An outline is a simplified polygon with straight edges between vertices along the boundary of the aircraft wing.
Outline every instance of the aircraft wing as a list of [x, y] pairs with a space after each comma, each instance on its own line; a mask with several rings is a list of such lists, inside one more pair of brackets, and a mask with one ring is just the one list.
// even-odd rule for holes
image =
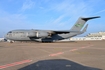
[[50, 31], [54, 34], [64, 34], [72, 32], [79, 32], [77, 31], [73, 31], [67, 30], [63, 30], [61, 31]]
[[[73, 33], [77, 33], [81, 31], [79, 31], [67, 30], [63, 30], [61, 31], [51, 31], [52, 33], [57, 34], [64, 34], [72, 32]], [[88, 26], [88, 24], [87, 24], [82, 31], [83, 32], [85, 32]]]
[[68, 33], [71, 31], [52, 31], [56, 34], [62, 34], [65, 33], [63, 34]]

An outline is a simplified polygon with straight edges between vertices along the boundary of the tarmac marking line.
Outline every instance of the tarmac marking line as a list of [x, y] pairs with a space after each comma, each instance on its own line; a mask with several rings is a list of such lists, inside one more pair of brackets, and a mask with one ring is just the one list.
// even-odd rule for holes
[[79, 49], [71, 49], [73, 50], [68, 50], [71, 51], [75, 51]]
[[[94, 45], [88, 45], [90, 46], [79, 47], [81, 48], [76, 48], [69, 50], [70, 52], [77, 51], [77, 50], [87, 48], [92, 46]], [[56, 56], [66, 53], [64, 52], [59, 52], [57, 53], [51, 54], [48, 56]]]
[[2, 69], [14, 66], [26, 63], [33, 61], [31, 60], [24, 60], [22, 61], [16, 62], [4, 65], [2, 65], [1, 64], [0, 69]]
[[85, 47], [80, 47], [83, 48], [87, 48]]
[[51, 56], [55, 56], [65, 53], [63, 52], [59, 52], [57, 53], [48, 55]]
[[[31, 60], [24, 60], [22, 61], [16, 62], [4, 65], [2, 65], [1, 64], [0, 69], [2, 69], [14, 66], [26, 63], [33, 61]], [[87, 48], [92, 46], [94, 45], [90, 45], [88, 46], [82, 47], [69, 50], [70, 52], [77, 51], [77, 50]], [[59, 52], [57, 53], [51, 54], [48, 56], [53, 56], [51, 57], [56, 56], [66, 53], [64, 52]]]

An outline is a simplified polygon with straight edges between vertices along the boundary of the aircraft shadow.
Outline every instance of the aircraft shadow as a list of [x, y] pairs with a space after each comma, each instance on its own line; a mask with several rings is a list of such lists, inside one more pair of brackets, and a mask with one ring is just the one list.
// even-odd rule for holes
[[77, 41], [56, 41], [58, 42], [53, 42], [56, 43], [77, 43]]
[[42, 60], [27, 66], [19, 69], [17, 70], [101, 70], [103, 69], [96, 68], [85, 66], [82, 65], [72, 61], [64, 59], [52, 59], [48, 60]]

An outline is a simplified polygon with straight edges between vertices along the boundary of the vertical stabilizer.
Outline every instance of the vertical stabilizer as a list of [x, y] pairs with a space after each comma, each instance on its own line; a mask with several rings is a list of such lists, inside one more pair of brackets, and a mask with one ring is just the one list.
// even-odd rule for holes
[[99, 16], [95, 16], [97, 17], [92, 17], [84, 18], [80, 17], [71, 29], [71, 31], [80, 31], [86, 22], [91, 19], [100, 18]]
[[89, 24], [87, 24], [82, 31], [82, 32], [86, 32], [88, 25]]

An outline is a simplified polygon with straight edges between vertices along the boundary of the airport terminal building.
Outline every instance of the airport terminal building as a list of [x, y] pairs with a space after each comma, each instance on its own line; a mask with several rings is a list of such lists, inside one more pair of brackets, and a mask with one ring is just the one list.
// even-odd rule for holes
[[89, 33], [87, 36], [83, 37], [73, 37], [68, 39], [60, 40], [63, 41], [83, 41], [96, 40], [105, 40], [105, 32], [100, 32], [96, 33]]
[[0, 42], [5, 40], [4, 39], [4, 38], [0, 38]]
[[84, 40], [105, 40], [105, 32], [100, 32], [96, 33], [89, 33], [87, 36], [83, 37], [75, 37], [69, 39], [71, 40], [75, 40], [79, 41]]

